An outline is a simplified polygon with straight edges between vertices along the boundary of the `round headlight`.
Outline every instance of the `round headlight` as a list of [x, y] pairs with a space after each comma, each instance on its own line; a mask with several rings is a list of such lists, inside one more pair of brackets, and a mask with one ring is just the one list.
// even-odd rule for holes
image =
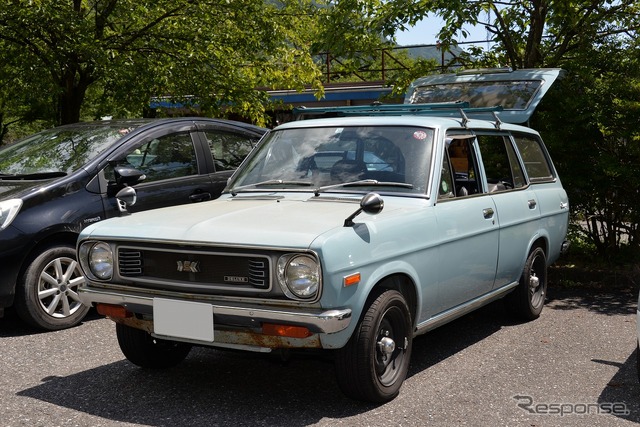
[[97, 243], [92, 246], [89, 252], [88, 257], [89, 266], [91, 271], [96, 278], [104, 280], [112, 279], [113, 271], [113, 253], [110, 246], [105, 243]]
[[290, 258], [286, 257], [281, 258], [279, 264], [279, 273], [283, 290], [287, 296], [299, 299], [308, 299], [314, 297], [318, 292], [320, 280], [320, 270], [319, 265], [313, 257], [306, 255], [297, 255]]

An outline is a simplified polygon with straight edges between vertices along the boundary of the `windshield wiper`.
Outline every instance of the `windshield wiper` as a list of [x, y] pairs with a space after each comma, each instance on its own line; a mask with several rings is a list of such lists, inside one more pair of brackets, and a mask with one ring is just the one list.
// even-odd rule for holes
[[410, 189], [414, 189], [412, 184], [396, 182], [383, 182], [371, 179], [362, 180], [349, 182], [330, 185], [316, 188], [314, 191], [315, 196], [319, 196], [320, 193], [334, 188], [346, 187], [365, 186], [388, 186], [405, 188]]
[[313, 184], [308, 181], [291, 181], [276, 179], [278, 180], [268, 180], [256, 183], [244, 185], [243, 186], [235, 187], [230, 190], [231, 195], [236, 196], [239, 191], [250, 188], [254, 188], [265, 185], [295, 185], [310, 186]]

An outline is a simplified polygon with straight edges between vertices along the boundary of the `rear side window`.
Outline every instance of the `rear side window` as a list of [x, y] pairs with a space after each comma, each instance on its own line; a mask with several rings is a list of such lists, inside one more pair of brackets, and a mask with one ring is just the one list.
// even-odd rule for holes
[[548, 157], [546, 155], [542, 143], [539, 139], [529, 135], [514, 135], [514, 139], [523, 161], [527, 173], [531, 182], [539, 182], [553, 180], [554, 178]]
[[510, 139], [507, 135], [478, 135], [478, 142], [487, 179], [488, 191], [490, 192], [503, 191], [522, 187], [526, 185], [524, 174], [518, 160]]

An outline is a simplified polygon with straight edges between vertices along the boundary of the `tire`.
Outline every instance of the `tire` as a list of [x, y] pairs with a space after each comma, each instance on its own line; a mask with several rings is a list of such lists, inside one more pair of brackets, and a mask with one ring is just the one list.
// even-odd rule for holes
[[402, 294], [394, 290], [381, 290], [375, 294], [346, 346], [336, 353], [336, 371], [338, 384], [345, 395], [356, 400], [378, 403], [388, 402], [397, 396], [408, 371], [412, 346], [412, 321], [410, 311]]
[[80, 300], [77, 293], [79, 285], [84, 283], [84, 277], [76, 260], [75, 247], [64, 245], [48, 248], [38, 255], [27, 267], [24, 273], [20, 278], [16, 288], [15, 305], [16, 311], [23, 321], [37, 328], [51, 331], [63, 329], [75, 326], [80, 323], [87, 313], [90, 307], [83, 305]]
[[506, 301], [510, 310], [518, 317], [526, 321], [537, 319], [540, 315], [544, 306], [547, 289], [547, 273], [546, 256], [544, 251], [540, 246], [532, 249], [528, 256], [520, 279], [519, 284], [513, 292], [507, 296]]
[[157, 339], [153, 337], [145, 331], [118, 323], [116, 323], [116, 332], [119, 345], [122, 352], [129, 361], [143, 368], [154, 369], [164, 369], [176, 366], [186, 358], [190, 351], [192, 346], [189, 344]]

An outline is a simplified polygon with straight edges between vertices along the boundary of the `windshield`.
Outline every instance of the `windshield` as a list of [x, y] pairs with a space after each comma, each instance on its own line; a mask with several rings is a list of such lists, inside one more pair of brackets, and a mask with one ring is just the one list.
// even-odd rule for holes
[[96, 122], [97, 125], [62, 127], [46, 130], [33, 135], [6, 147], [0, 150], [0, 176], [26, 175], [30, 176], [47, 175], [51, 176], [68, 174], [78, 169], [139, 125], [131, 124], [117, 124]]
[[424, 194], [427, 184], [434, 133], [432, 129], [406, 126], [355, 126], [351, 127], [319, 127], [277, 130], [272, 132], [254, 152], [233, 178], [229, 188], [233, 194], [245, 190], [267, 189], [272, 190], [276, 188], [330, 190], [370, 191], [372, 187], [381, 192], [387, 191]]

